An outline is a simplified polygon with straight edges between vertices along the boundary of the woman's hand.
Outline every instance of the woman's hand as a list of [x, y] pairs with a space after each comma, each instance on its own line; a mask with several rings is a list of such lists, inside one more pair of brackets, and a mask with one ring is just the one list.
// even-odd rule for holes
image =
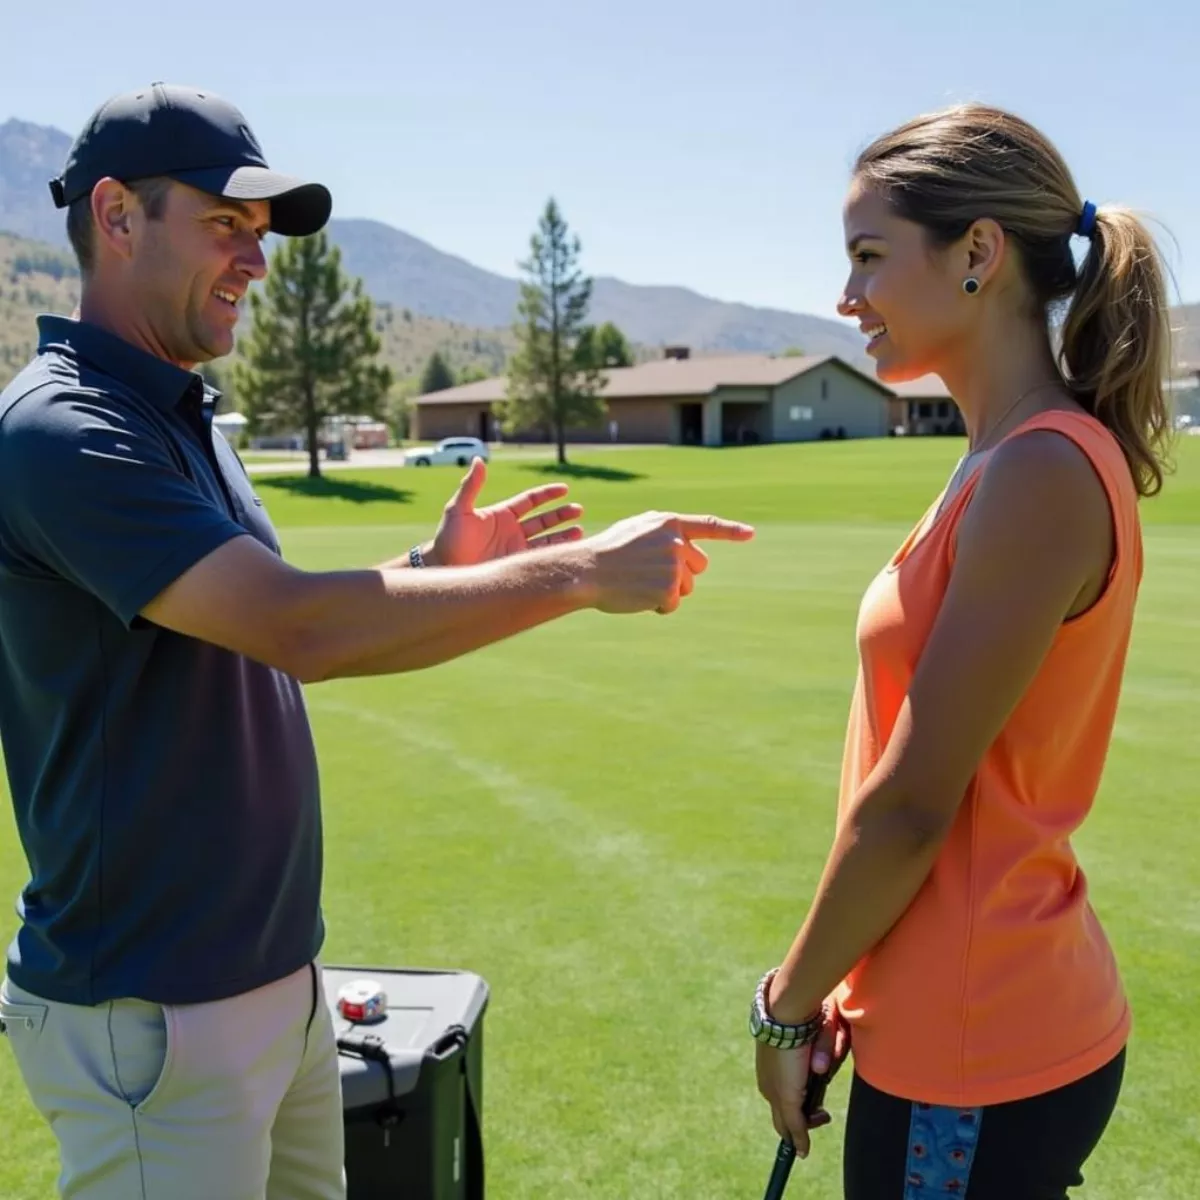
[[[850, 1027], [842, 1018], [835, 1002], [831, 998], [826, 1007], [828, 1018], [812, 1047], [810, 1070], [812, 1074], [825, 1077], [826, 1084], [833, 1079], [850, 1051]], [[832, 1118], [822, 1104], [813, 1114], [809, 1122], [809, 1128], [818, 1128], [831, 1122]]]
[[783, 1051], [758, 1042], [756, 1049], [756, 1068], [758, 1089], [771, 1107], [773, 1123], [778, 1135], [793, 1145], [799, 1158], [807, 1157], [809, 1148], [808, 1124], [802, 1110], [807, 1087], [812, 1046], [808, 1045]]
[[758, 1089], [771, 1107], [774, 1126], [779, 1136], [791, 1142], [800, 1158], [807, 1157], [810, 1148], [809, 1131], [830, 1123], [831, 1117], [822, 1106], [817, 1109], [810, 1120], [805, 1117], [803, 1109], [810, 1082], [810, 1072], [832, 1078], [848, 1053], [850, 1041], [849, 1031], [833, 1004], [826, 1006], [827, 1020], [816, 1041], [809, 1045], [788, 1050], [779, 1050], [761, 1043], [756, 1045], [756, 1069]]

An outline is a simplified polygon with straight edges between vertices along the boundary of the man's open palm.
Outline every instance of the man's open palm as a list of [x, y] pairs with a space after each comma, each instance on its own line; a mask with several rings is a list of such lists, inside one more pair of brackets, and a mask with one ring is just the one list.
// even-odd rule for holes
[[434, 539], [433, 551], [437, 564], [445, 566], [471, 565], [532, 549], [579, 540], [583, 535], [581, 528], [570, 523], [578, 520], [584, 509], [576, 503], [563, 504], [544, 512], [535, 511], [552, 502], [560, 500], [568, 493], [568, 485], [561, 483], [546, 484], [482, 509], [476, 509], [475, 504], [486, 480], [487, 467], [481, 458], [475, 458], [457, 490], [446, 505]]

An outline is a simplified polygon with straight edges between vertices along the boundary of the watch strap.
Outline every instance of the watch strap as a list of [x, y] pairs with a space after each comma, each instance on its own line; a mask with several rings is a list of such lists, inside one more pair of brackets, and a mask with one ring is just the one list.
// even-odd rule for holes
[[792, 1049], [811, 1044], [817, 1038], [827, 1021], [827, 1014], [824, 1006], [803, 1022], [796, 1024], [787, 1024], [775, 1020], [769, 1015], [767, 1001], [770, 985], [779, 968], [775, 968], [767, 972], [759, 981], [751, 1008], [749, 1025], [751, 1034], [756, 1041], [780, 1050]]

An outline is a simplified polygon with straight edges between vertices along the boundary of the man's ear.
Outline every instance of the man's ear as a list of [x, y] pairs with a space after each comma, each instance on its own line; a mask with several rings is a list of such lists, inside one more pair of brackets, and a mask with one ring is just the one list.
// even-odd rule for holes
[[134, 195], [118, 180], [107, 177], [97, 183], [91, 192], [91, 212], [96, 233], [97, 244], [101, 243], [118, 256], [127, 259], [131, 257], [133, 250], [133, 220], [136, 203]]

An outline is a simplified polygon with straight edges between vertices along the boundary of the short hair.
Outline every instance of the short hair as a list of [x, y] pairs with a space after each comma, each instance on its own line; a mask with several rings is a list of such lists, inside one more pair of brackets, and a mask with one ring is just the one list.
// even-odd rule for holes
[[[92, 219], [90, 194], [86, 194], [73, 201], [68, 207], [66, 228], [69, 241], [78, 261], [81, 274], [85, 277], [92, 271], [95, 259], [95, 249], [94, 224]], [[125, 186], [137, 197], [150, 220], [159, 220], [163, 217], [172, 180], [164, 176], [154, 176], [128, 182]]]

